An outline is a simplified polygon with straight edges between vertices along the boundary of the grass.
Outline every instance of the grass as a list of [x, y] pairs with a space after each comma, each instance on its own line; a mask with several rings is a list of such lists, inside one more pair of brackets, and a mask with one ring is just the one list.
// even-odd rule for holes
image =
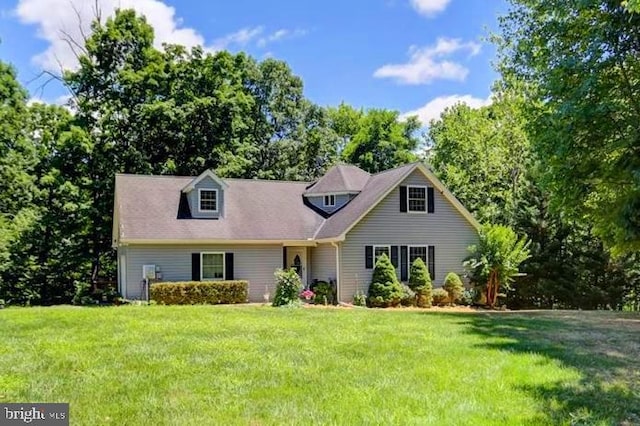
[[389, 311], [356, 309], [279, 309], [267, 307], [160, 307], [131, 306], [112, 308], [13, 308], [0, 311], [0, 402], [70, 402], [72, 424], [152, 424], [156, 425], [225, 424], [443, 424], [447, 425], [640, 424], [640, 315], [599, 312], [443, 313], [412, 310]]

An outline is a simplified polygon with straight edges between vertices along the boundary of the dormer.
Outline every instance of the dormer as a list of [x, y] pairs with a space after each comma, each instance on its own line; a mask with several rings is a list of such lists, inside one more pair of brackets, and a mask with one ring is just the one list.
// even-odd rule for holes
[[192, 218], [203, 219], [218, 219], [224, 216], [224, 193], [228, 185], [211, 170], [207, 170], [195, 178], [186, 186], [182, 189], [182, 193], [186, 196]]
[[358, 195], [370, 177], [370, 174], [355, 166], [343, 164], [339, 164], [329, 169], [325, 175], [317, 181], [310, 185], [304, 193], [305, 202], [311, 205], [316, 210], [329, 216], [343, 207], [350, 201]]

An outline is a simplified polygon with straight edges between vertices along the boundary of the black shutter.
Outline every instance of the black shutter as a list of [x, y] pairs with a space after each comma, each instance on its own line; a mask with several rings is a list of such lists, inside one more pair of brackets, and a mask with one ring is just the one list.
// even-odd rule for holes
[[282, 264], [282, 268], [285, 269], [287, 268], [287, 247], [283, 247], [283, 253]]
[[201, 258], [200, 253], [192, 253], [192, 281], [201, 281], [200, 272], [200, 262]]
[[405, 186], [400, 186], [400, 212], [407, 212], [407, 187]]
[[430, 213], [434, 213], [434, 188], [432, 187], [428, 187], [427, 190], [427, 212]]
[[433, 282], [434, 280], [435, 282], [435, 247], [433, 246], [428, 246], [428, 268], [430, 276]]
[[400, 249], [400, 271], [401, 281], [407, 281], [408, 279], [408, 246], [401, 246]]
[[369, 246], [365, 246], [365, 268], [368, 269], [373, 269], [373, 246], [367, 245]]
[[232, 253], [227, 253], [229, 252], [225, 253], [225, 280], [234, 280], [234, 254]]
[[391, 246], [391, 261], [394, 267], [397, 268], [398, 266], [398, 246]]

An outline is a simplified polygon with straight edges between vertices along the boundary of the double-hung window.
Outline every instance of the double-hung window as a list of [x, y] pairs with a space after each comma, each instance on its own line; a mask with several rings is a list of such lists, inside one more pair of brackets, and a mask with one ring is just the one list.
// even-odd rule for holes
[[201, 253], [201, 280], [224, 280], [224, 273], [225, 269], [224, 260], [224, 253]]
[[425, 246], [410, 246], [409, 249], [409, 265], [412, 265], [415, 260], [419, 258], [421, 258], [425, 264], [426, 266], [427, 264], [427, 247]]
[[427, 201], [426, 200], [426, 187], [422, 186], [408, 186], [407, 190], [408, 210], [410, 212], [426, 212]]
[[214, 212], [214, 213], [218, 211], [218, 191], [215, 189], [199, 189], [199, 211], [204, 212]]
[[390, 246], [386, 245], [382, 246], [382, 245], [378, 246], [374, 246], [373, 248], [374, 260], [374, 264], [377, 262], [379, 257], [383, 254], [386, 254], [389, 259], [391, 255], [391, 251]]

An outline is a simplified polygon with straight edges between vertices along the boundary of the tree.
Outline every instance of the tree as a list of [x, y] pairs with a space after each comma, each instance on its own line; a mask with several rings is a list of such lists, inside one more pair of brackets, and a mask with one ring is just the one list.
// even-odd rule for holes
[[498, 294], [501, 286], [508, 288], [514, 277], [518, 274], [520, 264], [529, 257], [529, 241], [525, 238], [518, 238], [517, 234], [509, 227], [498, 225], [485, 225], [480, 232], [478, 245], [470, 246], [469, 251], [473, 254], [465, 261], [465, 265], [471, 272], [474, 283], [485, 285], [487, 304], [491, 307], [495, 306]]
[[411, 265], [408, 286], [415, 292], [416, 300], [416, 305], [420, 307], [431, 307], [432, 301], [432, 281], [427, 268], [424, 262], [421, 258], [417, 258]]
[[369, 287], [368, 296], [368, 300], [369, 306], [378, 307], [386, 307], [397, 306], [400, 302], [402, 298], [402, 288], [396, 274], [395, 268], [386, 254], [382, 254], [376, 262], [374, 269], [371, 283]]
[[[501, 34], [496, 38], [500, 53], [500, 72], [508, 78], [526, 82], [529, 133], [542, 166], [545, 187], [551, 194], [552, 206], [574, 219], [586, 220], [593, 225], [594, 232], [619, 253], [630, 253], [640, 248], [640, 141], [637, 124], [640, 120], [640, 85], [637, 78], [640, 73], [640, 14], [630, 12], [621, 2], [601, 0], [576, 2], [525, 0], [511, 0], [511, 9], [500, 20]], [[628, 5], [632, 10], [637, 4], [633, 2]]]
[[447, 291], [449, 297], [449, 301], [452, 305], [461, 298], [464, 290], [464, 287], [462, 281], [458, 275], [453, 272], [451, 272], [446, 275], [444, 282], [443, 288]]
[[[403, 122], [399, 121], [399, 113], [395, 111], [374, 109], [359, 113], [343, 104], [331, 114], [334, 130], [346, 144], [342, 153], [342, 159], [346, 162], [353, 164], [371, 173], [376, 173], [417, 160], [417, 156], [413, 153], [418, 147], [419, 140], [415, 135], [420, 126], [416, 117], [411, 117]], [[357, 126], [349, 121], [359, 116]]]

